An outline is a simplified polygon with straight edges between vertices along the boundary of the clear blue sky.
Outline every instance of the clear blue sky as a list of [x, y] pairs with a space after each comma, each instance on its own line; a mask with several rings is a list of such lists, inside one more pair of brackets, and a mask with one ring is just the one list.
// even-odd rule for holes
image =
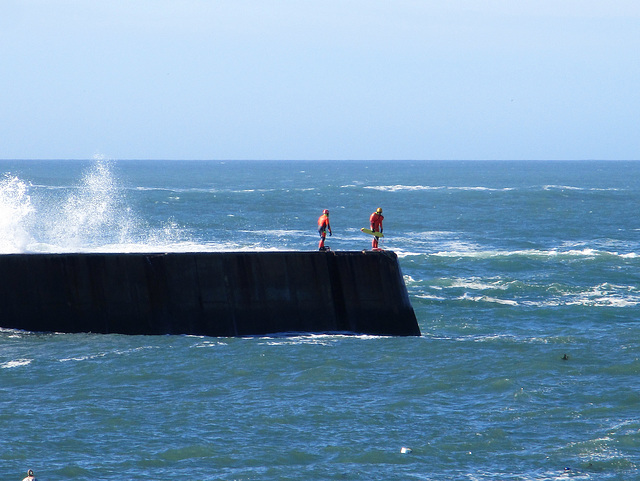
[[640, 0], [336, 0], [226, 0], [2, 0], [0, 7], [0, 158], [90, 158], [97, 154], [114, 159], [640, 159]]

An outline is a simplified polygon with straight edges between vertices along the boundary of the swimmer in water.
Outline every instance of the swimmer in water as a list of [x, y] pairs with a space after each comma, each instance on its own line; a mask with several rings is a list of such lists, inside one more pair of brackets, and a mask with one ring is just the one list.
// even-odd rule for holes
[[27, 476], [22, 480], [25, 481], [37, 481], [32, 470], [30, 468], [27, 473]]

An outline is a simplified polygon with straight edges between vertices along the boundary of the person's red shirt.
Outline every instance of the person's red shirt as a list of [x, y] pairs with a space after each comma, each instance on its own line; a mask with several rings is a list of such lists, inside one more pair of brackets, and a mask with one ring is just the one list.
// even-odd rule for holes
[[327, 229], [327, 227], [330, 231], [329, 217], [326, 214], [322, 214], [318, 219], [318, 228], [321, 229]]
[[382, 230], [382, 222], [384, 218], [384, 216], [383, 215], [376, 212], [374, 212], [370, 217], [371, 230], [375, 232], [381, 232]]

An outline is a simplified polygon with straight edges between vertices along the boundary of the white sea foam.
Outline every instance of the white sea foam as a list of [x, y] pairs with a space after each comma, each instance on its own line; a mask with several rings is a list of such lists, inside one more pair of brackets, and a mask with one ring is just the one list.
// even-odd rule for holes
[[89, 355], [66, 358], [63, 358], [58, 361], [60, 362], [68, 362], [72, 361], [76, 362], [80, 362], [93, 359], [101, 358], [105, 357], [108, 353], [99, 353], [97, 354]]
[[481, 279], [477, 277], [467, 279], [463, 278], [457, 278], [453, 279], [448, 287], [455, 288], [461, 288], [477, 290], [491, 290], [496, 289], [503, 290], [507, 290], [513, 282], [506, 282], [500, 278]]
[[600, 250], [592, 248], [574, 249], [562, 250], [564, 249], [552, 249], [544, 250], [536, 249], [514, 250], [503, 250], [499, 249], [493, 250], [488, 250], [474, 247], [470, 245], [460, 249], [446, 250], [430, 253], [428, 255], [439, 257], [470, 258], [492, 258], [517, 256], [533, 258], [567, 257], [586, 258], [594, 259], [600, 256], [611, 256], [625, 258], [635, 258], [639, 255], [636, 253], [620, 253], [613, 251]]
[[196, 349], [207, 348], [228, 347], [229, 343], [225, 341], [213, 341], [208, 339], [203, 336], [188, 335], [187, 337], [191, 337], [196, 338], [202, 341], [192, 347]]
[[558, 185], [552, 184], [550, 185], [545, 185], [541, 188], [548, 191], [557, 190], [564, 191], [562, 190], [579, 191], [589, 191], [593, 192], [604, 191], [619, 191], [624, 190], [619, 188], [608, 188], [586, 187], [580, 187], [565, 185]]
[[371, 189], [386, 192], [415, 191], [445, 190], [456, 191], [492, 191], [490, 192], [510, 191], [515, 189], [509, 187], [501, 188], [495, 188], [479, 186], [438, 186], [416, 185], [383, 185], [379, 186], [365, 186], [364, 189]]
[[418, 294], [418, 298], [437, 300], [453, 300], [470, 302], [496, 304], [508, 306], [522, 306], [539, 308], [565, 306], [609, 307], [620, 308], [634, 307], [640, 305], [640, 287], [629, 285], [617, 285], [605, 283], [596, 286], [580, 288], [556, 286], [554, 290], [559, 293], [555, 295], [550, 295], [551, 290], [546, 290], [543, 298], [539, 299], [525, 298], [518, 297], [517, 293], [511, 298], [499, 297], [478, 293], [485, 290], [504, 290], [506, 296], [510, 288], [518, 281], [503, 281], [498, 279], [484, 280], [472, 278], [474, 279], [453, 279], [445, 285], [431, 286], [430, 289], [445, 291], [449, 289], [467, 289], [463, 294], [452, 298], [427, 294]]
[[584, 190], [583, 188], [565, 185], [544, 185], [542, 190]]
[[433, 186], [413, 185], [415, 186], [407, 185], [383, 185], [379, 186], [365, 186], [364, 189], [369, 189], [387, 192], [410, 191], [438, 190], [443, 190], [447, 188], [444, 186]]
[[490, 303], [511, 306], [519, 306], [518, 302], [514, 300], [502, 299], [490, 296], [484, 296], [486, 295], [478, 296], [472, 296], [466, 293], [464, 295], [458, 298], [460, 300], [477, 302]]
[[640, 290], [635, 286], [627, 286], [604, 283], [584, 291], [569, 295], [567, 300], [566, 305], [577, 305], [597, 307], [632, 307], [640, 304]]
[[309, 236], [318, 237], [315, 233], [307, 231], [298, 230], [276, 229], [272, 229], [268, 230], [261, 231], [249, 230], [238, 230], [238, 232], [253, 234], [282, 237], [293, 236]]
[[[429, 185], [416, 185], [397, 184], [393, 185], [372, 185], [364, 186], [365, 189], [371, 189], [386, 192], [417, 191], [425, 191], [444, 190], [453, 191], [506, 192], [518, 190], [516, 187], [498, 187], [476, 186], [455, 186], [437, 185], [433, 186]], [[585, 191], [589, 192], [608, 191], [620, 191], [623, 189], [616, 188], [580, 187], [565, 185], [550, 184], [535, 188], [541, 188], [546, 191]], [[340, 186], [345, 188], [350, 187], [357, 187], [356, 183]]]
[[81, 362], [89, 360], [99, 359], [114, 355], [114, 356], [125, 355], [140, 351], [152, 349], [158, 349], [158, 346], [140, 346], [135, 348], [127, 349], [117, 349], [110, 351], [100, 352], [91, 354], [59, 359], [59, 362]]
[[[179, 194], [192, 193], [217, 194], [220, 193], [235, 193], [239, 194], [254, 193], [274, 192], [278, 190], [273, 188], [254, 189], [237, 189], [208, 187], [159, 187], [137, 186], [132, 189], [142, 192], [166, 192]], [[315, 190], [313, 189], [301, 189], [304, 190]]]
[[265, 341], [266, 345], [272, 346], [311, 345], [318, 345], [329, 346], [334, 344], [345, 338], [350, 339], [368, 340], [381, 339], [387, 336], [370, 335], [364, 334], [359, 335], [335, 333], [319, 334], [305, 334], [295, 335], [295, 333], [283, 333], [276, 336], [264, 335], [266, 336], [259, 336], [261, 340]]
[[20, 367], [28, 365], [33, 361], [29, 359], [16, 359], [18, 360], [9, 361], [2, 364], [0, 364], [0, 368], [5, 369]]
[[423, 256], [427, 255], [423, 252], [419, 252], [407, 251], [400, 248], [401, 249], [394, 249], [394, 253], [399, 257], [397, 258], [403, 258], [412, 257]]
[[426, 294], [420, 294], [416, 295], [416, 298], [424, 299], [428, 300], [445, 301], [446, 299], [445, 297], [437, 296]]

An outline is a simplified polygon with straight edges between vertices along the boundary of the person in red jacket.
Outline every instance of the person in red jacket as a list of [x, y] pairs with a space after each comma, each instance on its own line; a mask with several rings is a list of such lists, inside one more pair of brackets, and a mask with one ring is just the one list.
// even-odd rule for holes
[[327, 229], [331, 237], [332, 233], [331, 228], [329, 220], [329, 210], [324, 209], [322, 215], [318, 219], [318, 231], [321, 238], [319, 244], [319, 250], [322, 251], [326, 250], [324, 243], [325, 241]]
[[[378, 207], [375, 212], [371, 214], [370, 219], [370, 229], [374, 232], [378, 232], [383, 233], [383, 227], [382, 223], [384, 218], [382, 214], [382, 208]], [[372, 245], [372, 249], [378, 249], [378, 244], [379, 239], [377, 236], [373, 236]]]

